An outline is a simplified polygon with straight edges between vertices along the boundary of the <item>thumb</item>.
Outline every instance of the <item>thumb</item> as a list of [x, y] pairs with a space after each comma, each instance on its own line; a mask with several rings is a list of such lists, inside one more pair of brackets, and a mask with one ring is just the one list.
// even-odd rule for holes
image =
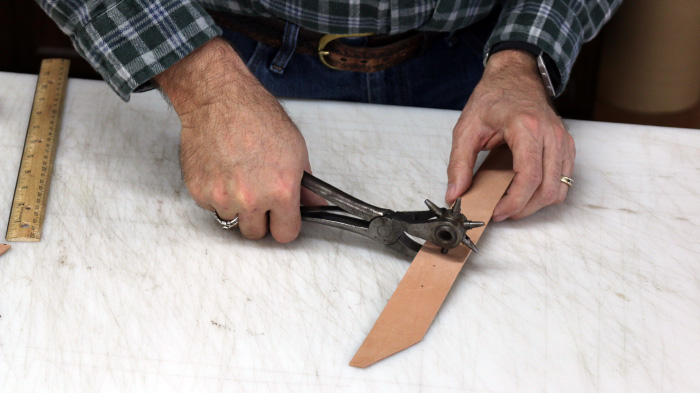
[[481, 148], [476, 138], [473, 137], [474, 134], [465, 129], [460, 132], [456, 129], [453, 136], [452, 148], [449, 163], [447, 170], [448, 178], [448, 183], [445, 198], [446, 203], [450, 205], [459, 197], [464, 194], [471, 184], [473, 176], [473, 171], [477, 156]]

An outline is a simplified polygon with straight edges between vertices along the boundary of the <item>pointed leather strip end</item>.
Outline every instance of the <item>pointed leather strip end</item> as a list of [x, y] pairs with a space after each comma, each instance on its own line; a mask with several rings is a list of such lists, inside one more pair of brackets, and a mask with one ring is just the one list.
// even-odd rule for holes
[[406, 273], [350, 364], [355, 367], [366, 367], [376, 362], [401, 351], [421, 341], [427, 332], [433, 320], [469, 253], [469, 249], [462, 247], [450, 250], [448, 254], [441, 254], [438, 246], [427, 243], [421, 249]]
[[[389, 340], [386, 340], [386, 337], [376, 338], [370, 335], [367, 338], [361, 346], [351, 361], [349, 365], [354, 367], [363, 368], [367, 367], [396, 353], [397, 353], [421, 341], [423, 337], [405, 337], [406, 340], [396, 341], [397, 337], [393, 337]], [[378, 342], [374, 343], [375, 339], [377, 341], [385, 341], [384, 345]]]
[[0, 255], [4, 254], [6, 251], [10, 249], [10, 245], [4, 244], [0, 244]]

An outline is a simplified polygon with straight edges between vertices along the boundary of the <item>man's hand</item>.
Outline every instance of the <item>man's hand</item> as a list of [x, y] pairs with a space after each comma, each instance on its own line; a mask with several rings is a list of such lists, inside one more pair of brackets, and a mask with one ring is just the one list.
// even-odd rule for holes
[[518, 219], [525, 217], [548, 205], [564, 202], [569, 187], [560, 181], [562, 176], [571, 176], [574, 168], [575, 146], [572, 138], [550, 105], [536, 66], [535, 58], [530, 54], [514, 50], [506, 50], [495, 54], [489, 59], [482, 78], [465, 107], [453, 131], [453, 141], [448, 173], [448, 188], [445, 200], [450, 204], [469, 188], [477, 155], [482, 150], [489, 150], [505, 142], [513, 152], [515, 177], [508, 191], [495, 208], [493, 221], [501, 221], [507, 218]]
[[[256, 239], [263, 237], [269, 230], [278, 242], [288, 242], [295, 239], [301, 227], [300, 206], [301, 180], [304, 170], [311, 171], [304, 138], [277, 101], [256, 79], [231, 47], [223, 40], [216, 37], [156, 77], [156, 81], [168, 96], [182, 123], [180, 157], [184, 180], [190, 194], [198, 205], [209, 210], [216, 210], [221, 218], [228, 220], [238, 216], [240, 232], [247, 238]], [[305, 190], [305, 203], [324, 204], [323, 199]]]

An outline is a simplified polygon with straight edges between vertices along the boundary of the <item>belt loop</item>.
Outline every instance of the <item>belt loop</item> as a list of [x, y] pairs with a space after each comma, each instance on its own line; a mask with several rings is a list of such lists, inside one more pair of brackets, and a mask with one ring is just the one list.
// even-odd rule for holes
[[281, 45], [269, 68], [273, 72], [279, 74], [283, 74], [284, 70], [295, 51], [296, 47], [298, 34], [299, 30], [299, 26], [287, 21], [285, 27], [284, 34]]

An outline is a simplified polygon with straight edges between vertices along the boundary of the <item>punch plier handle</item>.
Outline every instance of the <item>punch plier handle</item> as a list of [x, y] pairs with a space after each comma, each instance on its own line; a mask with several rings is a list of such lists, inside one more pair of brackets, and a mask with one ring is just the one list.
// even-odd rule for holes
[[396, 211], [371, 205], [348, 194], [306, 172], [302, 179], [302, 185], [336, 206], [301, 207], [302, 220], [342, 229], [364, 236], [379, 242], [391, 249], [411, 258], [415, 257], [422, 245], [411, 238], [411, 236], [436, 244], [445, 253], [463, 243], [474, 251], [479, 251], [466, 234], [467, 230], [483, 226], [485, 222], [468, 220], [461, 212], [461, 199], [457, 199], [451, 209], [441, 208], [426, 199], [425, 202], [429, 209], [425, 211]]

